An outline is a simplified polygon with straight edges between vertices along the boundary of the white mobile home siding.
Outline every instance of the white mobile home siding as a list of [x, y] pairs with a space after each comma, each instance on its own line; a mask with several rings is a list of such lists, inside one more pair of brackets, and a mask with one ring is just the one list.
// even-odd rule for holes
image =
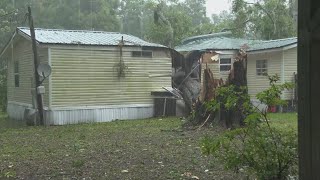
[[247, 78], [248, 86], [248, 92], [252, 99], [256, 101], [256, 94], [270, 87], [269, 85], [269, 81], [267, 76], [258, 76], [256, 73], [256, 60], [267, 60], [268, 67], [268, 75], [273, 75], [277, 74], [281, 76], [282, 54], [281, 50], [277, 52], [273, 52], [254, 54], [248, 54]]
[[206, 68], [206, 66], [210, 69], [213, 74], [214, 79], [222, 79], [225, 83], [230, 73], [230, 71], [220, 71], [220, 59], [223, 58], [230, 58], [231, 60], [231, 70], [234, 62], [234, 59], [235, 55], [233, 54], [223, 54], [219, 55], [219, 56], [219, 61], [217, 62], [213, 62], [209, 59], [211, 58], [206, 57], [206, 61], [208, 61], [211, 63], [202, 63], [201, 66], [201, 88], [203, 85], [203, 73]]
[[[283, 52], [284, 64], [284, 82], [287, 82], [294, 83], [294, 73], [297, 73], [297, 47], [294, 48], [286, 50]], [[288, 90], [283, 92], [283, 98], [286, 100], [290, 100], [294, 98], [293, 95], [294, 97], [293, 88], [292, 90]]]
[[155, 51], [152, 58], [132, 57], [131, 51], [141, 51], [140, 47], [123, 47], [123, 60], [128, 69], [125, 77], [121, 78], [117, 77], [117, 72], [114, 67], [120, 61], [119, 50], [117, 47], [103, 48], [60, 48], [52, 47], [50, 56], [52, 67], [52, 108], [71, 108], [97, 106], [120, 105], [138, 105], [144, 104], [153, 105], [153, 98], [150, 91], [162, 90], [162, 87], [171, 87], [171, 59], [168, 54]]
[[[8, 103], [7, 112], [10, 118], [20, 120], [24, 119], [24, 109], [28, 107], [32, 107], [32, 100], [31, 89], [34, 88], [34, 62], [31, 41], [25, 39], [20, 37], [17, 41], [10, 46], [6, 51], [7, 62], [8, 67], [7, 92]], [[38, 47], [38, 54], [40, 59], [40, 63], [48, 64], [48, 56], [47, 49], [45, 48]], [[18, 61], [19, 71], [19, 87], [15, 87], [14, 63]], [[49, 94], [46, 92], [43, 97], [44, 107], [47, 108], [49, 103]], [[49, 87], [48, 79], [44, 83], [47, 92]]]
[[[28, 41], [23, 39], [24, 40], [20, 40], [20, 43], [14, 43], [11, 47], [7, 49], [10, 56], [8, 59], [8, 79], [7, 83], [8, 91], [8, 100], [9, 104], [12, 103], [23, 103], [28, 105], [32, 105], [31, 90], [32, 84], [31, 84], [33, 76], [32, 72], [33, 68], [33, 63], [32, 59], [33, 57], [31, 49], [31, 45]], [[14, 69], [14, 63], [18, 61], [19, 71], [19, 79], [20, 85], [19, 87], [15, 87]]]
[[66, 47], [52, 46], [49, 51], [49, 58], [52, 66], [51, 87], [51, 108], [47, 113], [48, 123], [57, 125], [81, 123], [84, 122], [104, 122], [119, 119], [136, 119], [153, 117], [153, 98], [150, 91], [163, 91], [162, 87], [171, 87], [171, 79], [172, 69], [170, 53], [164, 49], [160, 50], [153, 50], [153, 57], [132, 57], [132, 51], [141, 51], [141, 47], [123, 47], [123, 60], [127, 69], [125, 77], [118, 78], [115, 67], [120, 61], [120, 56], [119, 48], [115, 47]]

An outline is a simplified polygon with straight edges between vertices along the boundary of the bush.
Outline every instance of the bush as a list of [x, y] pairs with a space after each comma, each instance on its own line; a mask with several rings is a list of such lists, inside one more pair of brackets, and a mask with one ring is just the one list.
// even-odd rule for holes
[[[212, 154], [225, 163], [225, 167], [248, 175], [260, 179], [275, 179], [279, 180], [286, 179], [290, 176], [298, 174], [296, 171], [298, 158], [297, 157], [297, 131], [293, 129], [284, 129], [280, 127], [273, 127], [270, 123], [267, 112], [252, 105], [249, 105], [244, 108], [247, 114], [245, 121], [245, 127], [227, 131], [217, 138], [205, 137], [202, 141], [202, 151], [206, 154]], [[257, 99], [268, 106], [279, 105], [285, 105], [285, 101], [280, 99], [281, 93], [284, 89], [288, 89], [292, 87], [292, 85], [287, 83], [279, 85], [275, 83], [279, 80], [279, 76], [269, 76], [270, 84], [270, 88], [258, 94], [257, 95]], [[223, 98], [219, 103], [232, 110], [236, 105], [239, 95], [235, 95], [225, 98], [229, 102], [223, 102]], [[212, 108], [217, 107], [217, 102], [213, 102], [207, 107]], [[230, 97], [235, 99], [230, 101]], [[230, 91], [221, 90], [229, 93]], [[244, 104], [250, 104], [249, 102]]]

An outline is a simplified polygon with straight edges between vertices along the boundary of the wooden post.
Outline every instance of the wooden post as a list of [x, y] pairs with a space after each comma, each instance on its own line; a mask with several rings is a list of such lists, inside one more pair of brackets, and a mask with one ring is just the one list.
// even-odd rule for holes
[[28, 15], [30, 30], [31, 38], [32, 42], [32, 46], [34, 57], [34, 71], [35, 83], [35, 87], [37, 94], [37, 106], [39, 114], [40, 121], [40, 125], [44, 125], [44, 116], [43, 107], [42, 96], [38, 91], [37, 86], [38, 88], [41, 84], [39, 83], [41, 83], [39, 75], [37, 72], [37, 68], [40, 63], [39, 62], [38, 56], [36, 43], [34, 26], [33, 21], [31, 10], [31, 8], [29, 5], [28, 10]]
[[319, 71], [320, 63], [319, 59], [320, 39], [320, 30], [319, 26], [320, 16], [320, 0], [300, 0], [298, 6], [298, 62], [298, 118], [299, 140], [299, 180], [316, 180], [320, 179], [320, 173], [319, 169], [320, 165], [320, 140], [319, 142], [320, 134], [320, 120], [319, 122], [320, 113], [319, 109], [320, 105], [320, 80]]

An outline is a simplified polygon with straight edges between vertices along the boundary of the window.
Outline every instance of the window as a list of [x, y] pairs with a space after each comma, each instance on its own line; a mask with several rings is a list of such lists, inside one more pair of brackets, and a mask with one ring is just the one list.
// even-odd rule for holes
[[230, 71], [231, 69], [231, 58], [221, 58], [220, 61], [220, 72], [223, 71]]
[[18, 61], [15, 61], [14, 64], [14, 81], [15, 87], [19, 87], [20, 84], [19, 79], [19, 65]]
[[267, 60], [256, 60], [256, 74], [259, 76], [267, 76], [267, 67], [268, 63], [267, 65]]
[[139, 57], [152, 58], [153, 54], [152, 56], [152, 51], [133, 51], [132, 53], [132, 57]]

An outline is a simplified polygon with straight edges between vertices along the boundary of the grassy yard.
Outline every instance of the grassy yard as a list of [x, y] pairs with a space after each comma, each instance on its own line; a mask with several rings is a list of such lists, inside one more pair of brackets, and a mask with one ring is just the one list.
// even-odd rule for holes
[[[9, 123], [4, 114], [0, 118], [0, 178], [10, 177], [14, 179], [128, 179], [198, 179], [240, 179], [239, 176], [227, 171], [223, 170], [223, 166], [212, 157], [206, 157], [201, 154], [199, 144], [200, 139], [206, 135], [214, 136], [220, 134], [222, 130], [217, 128], [209, 129], [203, 129], [200, 131], [183, 131], [179, 130], [182, 123], [181, 119], [174, 118], [127, 121], [117, 121], [109, 123], [90, 124], [44, 127], [28, 127], [15, 123]], [[296, 128], [296, 114], [272, 114], [273, 124], [277, 126], [288, 126]]]

